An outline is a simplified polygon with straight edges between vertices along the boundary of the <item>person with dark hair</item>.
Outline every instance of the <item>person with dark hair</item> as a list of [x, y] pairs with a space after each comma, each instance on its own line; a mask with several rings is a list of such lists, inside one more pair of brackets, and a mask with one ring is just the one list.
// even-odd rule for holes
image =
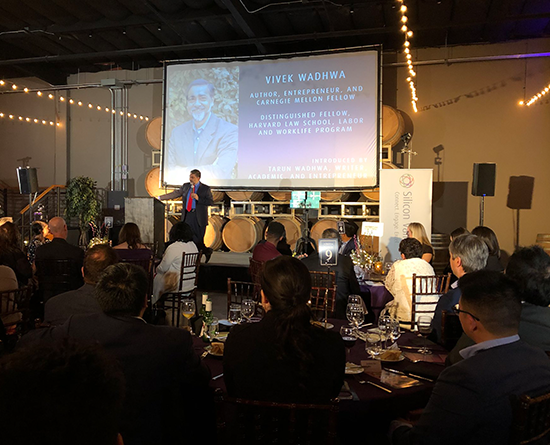
[[500, 260], [500, 249], [497, 237], [493, 230], [488, 227], [484, 226], [476, 226], [472, 231], [472, 235], [477, 236], [483, 240], [487, 246], [489, 251], [489, 255], [485, 269], [489, 270], [493, 270], [499, 272], [503, 272], [504, 268]]
[[[153, 284], [153, 303], [156, 303], [164, 292], [168, 292], [178, 290], [181, 270], [182, 256], [184, 252], [189, 254], [198, 252], [197, 247], [193, 241], [193, 233], [189, 225], [181, 221], [173, 225], [169, 233], [169, 244], [162, 258], [161, 263], [157, 266], [156, 273]], [[194, 267], [184, 271], [184, 278], [195, 278]], [[184, 280], [182, 291], [188, 291], [192, 290], [192, 285], [191, 281]]]
[[13, 445], [74, 445], [122, 445], [119, 429], [120, 415], [124, 394], [124, 377], [116, 361], [110, 357], [98, 346], [84, 346], [71, 341], [53, 345], [34, 345], [20, 350], [0, 360], [0, 420], [3, 443]]
[[339, 253], [345, 256], [350, 256], [351, 252], [356, 250], [356, 236], [358, 228], [356, 224], [348, 221], [344, 221], [344, 234], [341, 235], [342, 243], [340, 248]]
[[269, 224], [265, 232], [265, 239], [256, 245], [253, 251], [252, 258], [256, 261], [264, 262], [280, 256], [281, 254], [277, 249], [278, 244], [285, 236], [285, 229], [284, 225], [276, 221], [269, 222]]
[[[335, 310], [335, 318], [346, 319], [346, 311], [348, 296], [352, 294], [360, 294], [360, 288], [355, 273], [352, 261], [350, 257], [345, 256], [338, 254], [336, 267], [330, 269], [336, 273], [336, 282], [337, 290]], [[327, 266], [320, 266], [320, 260], [318, 252], [314, 252], [301, 260], [310, 271], [327, 271]], [[322, 238], [328, 238], [337, 239], [340, 246], [340, 235], [336, 229], [329, 228], [323, 231]]]
[[224, 352], [224, 376], [228, 394], [234, 397], [278, 402], [315, 403], [325, 402], [337, 396], [343, 383], [345, 364], [345, 352], [343, 342], [339, 334], [311, 325], [311, 311], [308, 305], [311, 291], [311, 278], [308, 270], [299, 260], [285, 255], [266, 262], [261, 281], [262, 306], [267, 313], [259, 323], [246, 323], [233, 327], [226, 341]]
[[469, 234], [471, 233], [465, 228], [463, 227], [459, 227], [455, 229], [450, 233], [450, 239], [451, 241], [459, 236]]
[[26, 286], [32, 276], [32, 269], [25, 254], [20, 247], [20, 238], [18, 229], [13, 223], [8, 221], [0, 226], [0, 265], [4, 265], [11, 268], [15, 272], [19, 286], [19, 287]]
[[114, 247], [117, 254], [121, 260], [139, 260], [143, 259], [146, 260], [152, 256], [152, 251], [142, 243], [141, 234], [138, 225], [132, 222], [126, 222], [119, 233], [119, 244]]
[[211, 399], [207, 385], [211, 375], [194, 350], [190, 333], [173, 327], [148, 325], [142, 317], [147, 305], [148, 278], [142, 267], [127, 263], [119, 263], [107, 267], [96, 285], [95, 295], [102, 312], [94, 314], [71, 316], [63, 325], [32, 331], [21, 339], [23, 345], [34, 341], [53, 342], [68, 338], [83, 342], [98, 343], [120, 362], [126, 381], [126, 394], [122, 415], [120, 431], [126, 445], [172, 445], [181, 441], [181, 420], [185, 419], [195, 427], [185, 433], [186, 440], [192, 442], [199, 439], [193, 435], [195, 430], [199, 435], [204, 422], [208, 422], [208, 416], [203, 416], [203, 404], [208, 404]]
[[31, 265], [34, 263], [35, 254], [38, 247], [49, 241], [47, 236], [49, 232], [47, 224], [41, 221], [37, 221], [32, 224], [31, 229], [32, 240], [30, 242], [28, 246], [27, 255], [28, 260]]
[[[416, 238], [406, 238], [400, 241], [399, 248], [402, 259], [394, 262], [385, 280], [385, 287], [394, 297], [394, 301], [390, 302], [387, 307], [395, 316], [400, 322], [411, 323], [412, 305], [412, 280], [413, 274], [420, 276], [433, 276], [435, 273], [431, 265], [426, 261], [422, 259], [423, 251], [422, 244]], [[433, 309], [438, 300], [433, 301], [433, 297], [424, 296], [421, 301], [426, 302], [431, 298], [434, 303]], [[424, 308], [428, 310], [427, 304]]]
[[[471, 234], [459, 236], [453, 239], [449, 246], [450, 258], [450, 265], [453, 272], [459, 279], [468, 273], [484, 269], [489, 255], [487, 245], [478, 237]], [[442, 328], [442, 311], [452, 311], [453, 307], [458, 303], [461, 293], [456, 281], [447, 293], [441, 296], [436, 307], [432, 321], [432, 333], [430, 338], [437, 342], [441, 342]]]
[[113, 248], [106, 244], [97, 244], [86, 251], [83, 264], [82, 272], [84, 281], [84, 285], [78, 289], [60, 294], [48, 300], [45, 305], [45, 310], [44, 321], [52, 325], [57, 325], [62, 324], [72, 315], [77, 315], [102, 312], [95, 298], [94, 293], [95, 287], [103, 271], [109, 266], [118, 263], [119, 257]]
[[195, 169], [190, 172], [189, 178], [189, 182], [184, 184], [177, 190], [159, 197], [160, 200], [174, 199], [179, 197], [183, 197], [183, 206], [181, 220], [190, 226], [193, 233], [193, 239], [199, 251], [203, 252], [206, 258], [205, 263], [208, 263], [212, 254], [212, 249], [205, 246], [204, 241], [204, 237], [208, 223], [208, 206], [213, 205], [213, 197], [210, 187], [200, 181], [201, 177], [201, 172]]
[[462, 350], [463, 361], [445, 369], [439, 376], [430, 399], [419, 420], [413, 426], [402, 422], [393, 425], [392, 444], [435, 444], [458, 445], [467, 444], [500, 445], [508, 443], [512, 416], [511, 396], [547, 390], [550, 385], [550, 361], [543, 351], [521, 341], [518, 335], [521, 306], [514, 283], [506, 275], [493, 271], [481, 270], [467, 274], [458, 280], [462, 295], [457, 311], [464, 331], [476, 344]]
[[174, 176], [180, 175], [189, 168], [201, 169], [206, 176], [220, 180], [226, 180], [236, 177], [237, 154], [238, 144], [238, 131], [237, 126], [216, 116], [212, 111], [214, 105], [215, 89], [212, 84], [203, 79], [197, 79], [189, 84], [187, 95], [187, 110], [192, 119], [173, 129], [169, 141], [167, 152], [168, 164]]

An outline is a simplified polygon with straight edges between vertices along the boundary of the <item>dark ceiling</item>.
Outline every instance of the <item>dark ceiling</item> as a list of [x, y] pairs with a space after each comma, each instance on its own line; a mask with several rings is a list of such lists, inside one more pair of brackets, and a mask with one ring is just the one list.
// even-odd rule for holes
[[[395, 0], [308, 0], [286, 1], [250, 0], [1, 0], [0, 5], [0, 78], [35, 76], [55, 85], [65, 84], [67, 76], [74, 73], [115, 69], [135, 69], [161, 66], [163, 60], [265, 55], [377, 44], [382, 44], [384, 51], [400, 51], [403, 41], [400, 26], [399, 2]], [[414, 31], [413, 48], [496, 42], [550, 36], [550, 0], [404, 0], [408, 8], [409, 26]]]

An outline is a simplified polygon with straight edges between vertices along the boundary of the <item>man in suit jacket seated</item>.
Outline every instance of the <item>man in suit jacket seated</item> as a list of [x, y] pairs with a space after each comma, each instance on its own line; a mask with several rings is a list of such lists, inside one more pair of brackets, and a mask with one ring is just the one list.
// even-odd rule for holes
[[464, 360], [446, 369], [440, 374], [429, 401], [420, 419], [414, 426], [400, 421], [393, 422], [393, 444], [433, 444], [458, 445], [469, 444], [500, 445], [508, 443], [512, 414], [510, 395], [546, 392], [550, 389], [550, 361], [544, 352], [521, 341], [518, 334], [521, 306], [514, 283], [510, 279], [498, 272], [483, 270], [469, 273], [460, 279], [459, 284], [462, 293], [458, 310], [461, 324], [465, 332], [476, 344], [461, 351]]
[[[346, 315], [347, 299], [350, 294], [360, 294], [360, 288], [354, 271], [353, 264], [350, 257], [346, 257], [338, 253], [337, 263], [337, 267], [330, 269], [336, 273], [336, 284], [337, 290], [335, 310], [335, 317], [345, 319]], [[327, 266], [321, 266], [318, 252], [314, 252], [306, 258], [302, 259], [302, 261], [310, 271], [327, 271]], [[340, 237], [337, 230], [333, 229], [326, 229], [322, 234], [322, 238], [336, 238], [340, 243]]]
[[84, 285], [78, 289], [58, 295], [48, 300], [45, 305], [45, 312], [44, 321], [53, 325], [58, 325], [62, 324], [72, 315], [78, 315], [94, 313], [100, 313], [101, 309], [94, 295], [94, 291], [97, 283], [103, 271], [109, 266], [118, 263], [118, 256], [114, 249], [106, 244], [100, 244], [94, 246], [86, 251], [82, 271], [84, 281]]
[[43, 341], [57, 341], [69, 338], [84, 342], [98, 343], [120, 362], [126, 381], [126, 393], [121, 422], [121, 432], [125, 445], [172, 445], [185, 439], [192, 442], [195, 433], [200, 434], [204, 433], [201, 422], [207, 422], [212, 416], [206, 410], [205, 405], [211, 402], [207, 386], [211, 374], [194, 351], [190, 333], [173, 327], [149, 325], [142, 319], [147, 303], [146, 295], [148, 283], [146, 273], [141, 267], [127, 263], [120, 263], [107, 267], [96, 286], [96, 298], [103, 312], [94, 314], [72, 316], [62, 325], [23, 336], [22, 343], [30, 336], [41, 337]]
[[[489, 252], [486, 244], [482, 239], [474, 235], [468, 234], [455, 237], [449, 246], [450, 258], [450, 265], [453, 272], [459, 279], [468, 273], [484, 269], [486, 265]], [[442, 311], [452, 311], [454, 307], [459, 301], [461, 292], [456, 281], [447, 293], [441, 296], [436, 307], [432, 321], [432, 327], [433, 331], [429, 338], [434, 341], [440, 343], [442, 339]]]

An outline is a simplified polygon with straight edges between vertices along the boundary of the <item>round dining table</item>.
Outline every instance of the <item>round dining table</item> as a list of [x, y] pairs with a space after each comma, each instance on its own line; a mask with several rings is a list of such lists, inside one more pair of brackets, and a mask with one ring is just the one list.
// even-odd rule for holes
[[[349, 443], [360, 433], [366, 438], [377, 437], [379, 441], [384, 439], [390, 421], [399, 417], [406, 417], [408, 412], [422, 408], [426, 405], [438, 375], [443, 370], [446, 351], [440, 346], [435, 344], [413, 332], [404, 330], [397, 342], [405, 358], [395, 362], [381, 361], [381, 368], [393, 374], [406, 375], [418, 381], [415, 386], [399, 389], [381, 382], [380, 378], [364, 373], [346, 375], [343, 387], [339, 396], [340, 402], [338, 433], [342, 443]], [[226, 390], [223, 376], [223, 358], [206, 353], [205, 348], [210, 344], [199, 337], [194, 337], [194, 348], [211, 371], [212, 376], [211, 387]], [[370, 360], [365, 349], [365, 342], [358, 338], [354, 346], [347, 351], [347, 362], [359, 365]], [[339, 332], [341, 326], [348, 323], [344, 320], [331, 319], [327, 320], [335, 331]], [[417, 349], [426, 344], [432, 354], [426, 355], [419, 353]], [[370, 324], [359, 329], [363, 332], [377, 327]], [[371, 443], [387, 443], [372, 441]]]

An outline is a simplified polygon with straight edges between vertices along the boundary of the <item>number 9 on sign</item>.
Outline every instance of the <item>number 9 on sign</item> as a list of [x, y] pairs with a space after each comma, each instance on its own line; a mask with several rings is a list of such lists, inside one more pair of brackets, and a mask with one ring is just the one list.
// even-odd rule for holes
[[319, 247], [319, 251], [320, 265], [333, 267], [337, 265], [338, 253], [338, 239], [330, 238], [332, 239], [319, 239], [318, 243]]

